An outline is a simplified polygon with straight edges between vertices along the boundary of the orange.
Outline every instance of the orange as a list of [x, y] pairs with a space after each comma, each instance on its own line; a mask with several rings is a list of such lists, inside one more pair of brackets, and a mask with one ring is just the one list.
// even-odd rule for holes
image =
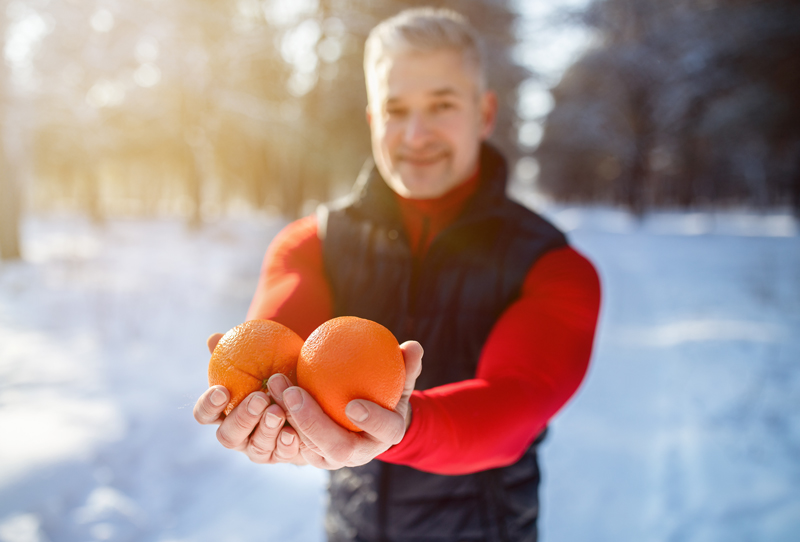
[[405, 381], [405, 364], [398, 342], [392, 333], [385, 327], [373, 321], [354, 317], [339, 317], [325, 322], [308, 337], [302, 347], [297, 364], [297, 384], [311, 394], [326, 414], [343, 427], [355, 432], [362, 431], [346, 417], [345, 407], [353, 399], [364, 399], [374, 402], [386, 409], [393, 410], [401, 397]]
[[296, 384], [296, 363], [303, 341], [295, 332], [279, 323], [268, 320], [250, 320], [239, 325], [230, 330], [220, 339], [211, 356], [208, 373], [209, 386], [224, 385], [231, 394], [231, 400], [223, 412], [226, 416], [245, 398], [252, 392], [266, 389], [268, 378], [276, 373], [282, 373]]

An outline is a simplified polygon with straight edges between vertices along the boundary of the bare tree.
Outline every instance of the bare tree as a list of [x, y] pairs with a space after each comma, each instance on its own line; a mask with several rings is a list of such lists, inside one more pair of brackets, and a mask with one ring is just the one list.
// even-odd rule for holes
[[639, 214], [651, 206], [747, 203], [755, 206], [792, 205], [797, 212], [796, 180], [799, 174], [796, 154], [800, 141], [800, 79], [792, 65], [800, 55], [800, 7], [789, 1], [722, 0], [715, 2], [660, 2], [656, 0], [605, 0], [593, 2], [584, 17], [603, 37], [601, 44], [573, 65], [553, 92], [556, 104], [545, 125], [544, 136], [536, 154], [541, 164], [540, 186], [558, 198], [586, 201], [604, 200], [624, 204]]
[[[68, 202], [96, 218], [117, 213], [153, 213], [168, 207], [180, 209], [191, 225], [245, 201], [253, 208], [277, 209], [290, 219], [308, 210], [308, 202], [325, 200], [350, 185], [370, 151], [362, 61], [363, 45], [368, 32], [378, 21], [407, 7], [429, 4], [421, 1], [322, 0], [317, 5], [253, 0], [242, 0], [236, 3], [193, 0], [130, 5], [123, 3], [99, 5], [54, 0], [28, 7], [55, 22], [37, 47], [31, 63], [40, 82], [32, 97], [36, 104], [33, 141], [36, 189], [32, 204], [46, 208], [55, 201]], [[490, 79], [501, 95], [502, 105], [496, 138], [513, 160], [516, 156], [516, 88], [529, 73], [512, 62], [511, 49], [516, 42], [511, 1], [434, 2], [464, 12], [488, 39]]]
[[[9, 103], [8, 82], [8, 72], [5, 62], [0, 62], [0, 259], [11, 260], [21, 258], [20, 243], [21, 192], [16, 173], [17, 171], [6, 151], [5, 138], [6, 127], [5, 114]], [[5, 44], [6, 26], [6, 21], [4, 17], [0, 24], [0, 44]], [[6, 3], [2, 1], [0, 8], [5, 11]]]

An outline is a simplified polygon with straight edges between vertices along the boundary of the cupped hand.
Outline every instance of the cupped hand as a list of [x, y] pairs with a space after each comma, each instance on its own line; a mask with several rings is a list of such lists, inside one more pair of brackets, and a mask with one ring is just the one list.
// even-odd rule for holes
[[[263, 392], [254, 392], [247, 397], [226, 417], [222, 414], [230, 399], [229, 391], [224, 386], [213, 386], [204, 392], [194, 406], [194, 416], [198, 423], [205, 425], [218, 424], [217, 438], [224, 447], [245, 453], [252, 462], [265, 464], [280, 463], [306, 464], [305, 458], [299, 453], [300, 441], [295, 430], [285, 424], [286, 416], [283, 409], [277, 404], [271, 404], [268, 396]], [[223, 334], [215, 334], [208, 338], [209, 351], [212, 351]]]
[[423, 348], [416, 341], [409, 341], [401, 345], [406, 369], [406, 379], [402, 395], [394, 410], [387, 410], [372, 402], [360, 399], [352, 401], [346, 406], [346, 414], [354, 424], [363, 429], [363, 433], [354, 433], [342, 427], [325, 414], [317, 402], [302, 388], [295, 386], [283, 375], [272, 375], [268, 384], [270, 395], [286, 414], [289, 421], [301, 439], [300, 454], [310, 464], [316, 467], [331, 470], [362, 465], [368, 462], [402, 440], [409, 424], [411, 414], [409, 400], [422, 367]]

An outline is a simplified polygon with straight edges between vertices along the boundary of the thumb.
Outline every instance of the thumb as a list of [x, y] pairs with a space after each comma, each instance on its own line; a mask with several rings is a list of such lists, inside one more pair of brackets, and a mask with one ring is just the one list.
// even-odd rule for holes
[[387, 410], [370, 401], [357, 399], [349, 402], [346, 407], [345, 412], [348, 418], [356, 425], [378, 441], [392, 445], [399, 443], [405, 434], [405, 418], [394, 411]]
[[222, 337], [223, 337], [223, 333], [215, 333], [208, 337], [207, 341], [207, 345], [209, 353], [213, 354], [214, 349]]
[[422, 359], [424, 352], [422, 346], [416, 341], [406, 341], [400, 346], [405, 363], [406, 377], [403, 393], [403, 398], [407, 398], [414, 389], [417, 378], [420, 376], [422, 369]]

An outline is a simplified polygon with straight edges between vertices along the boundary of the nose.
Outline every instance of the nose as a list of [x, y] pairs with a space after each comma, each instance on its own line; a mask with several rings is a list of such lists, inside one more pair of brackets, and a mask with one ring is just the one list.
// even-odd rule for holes
[[431, 134], [427, 119], [426, 119], [424, 114], [420, 112], [410, 113], [404, 133], [404, 142], [411, 147], [424, 145], [428, 140]]

